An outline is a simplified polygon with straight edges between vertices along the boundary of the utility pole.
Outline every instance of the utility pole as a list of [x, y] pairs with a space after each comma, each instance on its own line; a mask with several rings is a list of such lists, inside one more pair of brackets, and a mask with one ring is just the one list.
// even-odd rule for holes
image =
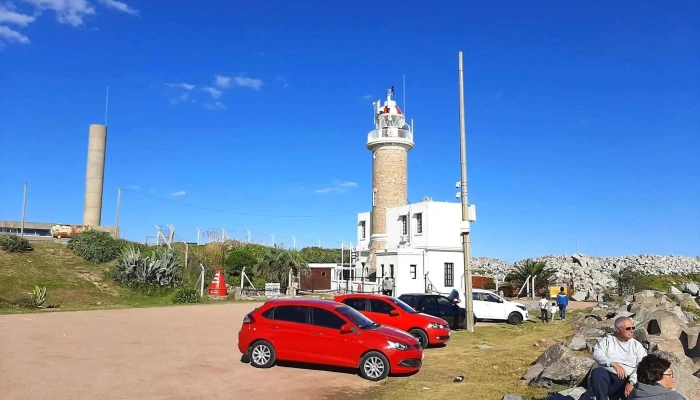
[[460, 51], [458, 56], [459, 78], [459, 118], [460, 130], [461, 188], [462, 220], [460, 230], [463, 249], [465, 284], [465, 292], [466, 328], [468, 332], [474, 332], [473, 308], [472, 285], [472, 275], [470, 259], [470, 238], [467, 179], [466, 132], [465, 126], [464, 103], [463, 72], [463, 61], [462, 52]]
[[120, 202], [122, 189], [120, 187], [118, 190], [117, 204], [116, 209], [115, 227], [116, 229], [116, 235], [117, 239], [120, 238], [119, 218], [120, 216]]
[[25, 182], [24, 185], [23, 203], [22, 210], [21, 234], [20, 236], [23, 237], [24, 231], [25, 222], [26, 208], [27, 188], [27, 182]]

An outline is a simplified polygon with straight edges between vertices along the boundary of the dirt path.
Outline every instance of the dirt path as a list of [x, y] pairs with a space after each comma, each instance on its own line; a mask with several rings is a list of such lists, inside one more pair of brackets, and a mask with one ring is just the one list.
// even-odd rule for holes
[[178, 307], [14, 315], [0, 316], [0, 390], [3, 400], [34, 398], [69, 399], [195, 399], [236, 398], [250, 400], [307, 400], [338, 399], [371, 387], [370, 383], [351, 373], [278, 366], [263, 371], [240, 362], [241, 356], [237, 348], [237, 335], [243, 316], [257, 305], [251, 304], [227, 304]]

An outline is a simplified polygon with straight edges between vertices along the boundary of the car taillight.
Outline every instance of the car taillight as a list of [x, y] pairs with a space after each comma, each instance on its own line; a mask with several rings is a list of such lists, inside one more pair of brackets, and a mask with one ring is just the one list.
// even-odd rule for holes
[[254, 321], [253, 317], [249, 314], [248, 314], [244, 317], [243, 324], [250, 324], [254, 322]]

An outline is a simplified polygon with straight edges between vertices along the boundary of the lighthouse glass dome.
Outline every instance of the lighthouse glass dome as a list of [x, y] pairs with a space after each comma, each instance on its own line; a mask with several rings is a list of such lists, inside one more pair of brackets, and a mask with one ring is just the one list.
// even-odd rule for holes
[[375, 102], [375, 129], [368, 134], [367, 148], [372, 150], [385, 145], [397, 145], [403, 147], [407, 150], [413, 148], [413, 133], [410, 126], [406, 124], [405, 117], [392, 97], [393, 91], [391, 90], [387, 92], [387, 98], [382, 108], [379, 102]]

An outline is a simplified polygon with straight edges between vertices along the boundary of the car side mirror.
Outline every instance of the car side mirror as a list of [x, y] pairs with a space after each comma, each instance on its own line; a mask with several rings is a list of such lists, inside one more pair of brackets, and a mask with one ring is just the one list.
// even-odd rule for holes
[[343, 324], [340, 329], [340, 333], [343, 334], [352, 333], [352, 327], [348, 324]]
[[503, 299], [499, 299], [498, 302], [500, 303], [504, 303], [504, 300]]
[[395, 317], [399, 316], [399, 312], [396, 310], [394, 309], [389, 312], [389, 314], [390, 316]]

